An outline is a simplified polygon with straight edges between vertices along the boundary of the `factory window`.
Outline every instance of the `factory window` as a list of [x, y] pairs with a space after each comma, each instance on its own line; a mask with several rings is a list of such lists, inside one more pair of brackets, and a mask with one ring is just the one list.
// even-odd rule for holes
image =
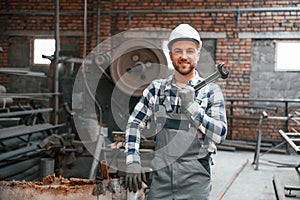
[[299, 53], [300, 51], [300, 41], [276, 41], [276, 45], [275, 66], [275, 70], [278, 71], [300, 71]]
[[55, 49], [55, 39], [42, 39], [38, 38], [40, 39], [34, 39], [34, 54], [33, 56], [34, 60], [34, 64], [50, 64], [51, 62], [49, 59], [45, 58], [42, 57], [42, 55], [50, 56], [54, 55]]

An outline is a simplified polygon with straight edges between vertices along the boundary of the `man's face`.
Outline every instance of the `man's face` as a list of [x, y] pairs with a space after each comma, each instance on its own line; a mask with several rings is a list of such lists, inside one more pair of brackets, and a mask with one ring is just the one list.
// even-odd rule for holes
[[172, 49], [170, 53], [170, 57], [174, 67], [176, 71], [185, 76], [189, 74], [195, 69], [200, 56], [200, 50], [198, 46], [194, 42], [190, 41], [178, 41], [173, 44]]

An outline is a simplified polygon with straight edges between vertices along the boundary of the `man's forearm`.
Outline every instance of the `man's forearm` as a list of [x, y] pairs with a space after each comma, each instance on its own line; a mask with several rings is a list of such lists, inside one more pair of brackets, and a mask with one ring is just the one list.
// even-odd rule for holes
[[140, 140], [140, 134], [138, 129], [134, 128], [128, 128], [126, 129], [125, 144], [125, 152], [127, 153], [126, 160], [126, 164], [137, 163], [141, 163], [140, 158], [139, 152]]
[[216, 110], [220, 110], [216, 113], [212, 113], [212, 115], [210, 116], [206, 114], [204, 108], [202, 108], [195, 100], [187, 109], [187, 114], [189, 118], [196, 127], [204, 134], [208, 137], [212, 139], [214, 142], [219, 143], [223, 141], [225, 139], [227, 131], [227, 126], [225, 109], [221, 107]]

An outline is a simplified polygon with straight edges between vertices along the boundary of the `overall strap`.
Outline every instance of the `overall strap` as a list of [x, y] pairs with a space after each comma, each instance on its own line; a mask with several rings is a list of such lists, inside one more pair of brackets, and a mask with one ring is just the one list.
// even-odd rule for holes
[[165, 117], [157, 117], [157, 123], [161, 124], [161, 128], [171, 129], [178, 130], [184, 130], [186, 131], [190, 129], [191, 127], [191, 123], [187, 120], [182, 120], [176, 119]]
[[166, 85], [165, 84], [161, 84], [160, 86], [159, 93], [159, 106], [164, 106], [167, 112], [172, 112], [172, 109], [171, 104], [168, 98], [166, 97], [165, 90]]

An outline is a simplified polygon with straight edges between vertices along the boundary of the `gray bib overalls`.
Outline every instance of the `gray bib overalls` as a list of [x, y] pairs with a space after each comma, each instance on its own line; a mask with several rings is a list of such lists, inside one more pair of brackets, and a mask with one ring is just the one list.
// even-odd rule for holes
[[204, 140], [198, 137], [198, 131], [187, 118], [185, 114], [168, 112], [170, 104], [165, 98], [162, 103], [158, 106], [158, 110], [154, 114], [154, 121], [157, 128], [155, 143], [155, 156], [152, 162], [153, 171], [150, 189], [147, 200], [156, 200], [160, 199], [167, 200], [179, 199], [196, 200], [208, 200], [210, 195], [211, 185], [210, 160], [210, 154], [207, 149]]

